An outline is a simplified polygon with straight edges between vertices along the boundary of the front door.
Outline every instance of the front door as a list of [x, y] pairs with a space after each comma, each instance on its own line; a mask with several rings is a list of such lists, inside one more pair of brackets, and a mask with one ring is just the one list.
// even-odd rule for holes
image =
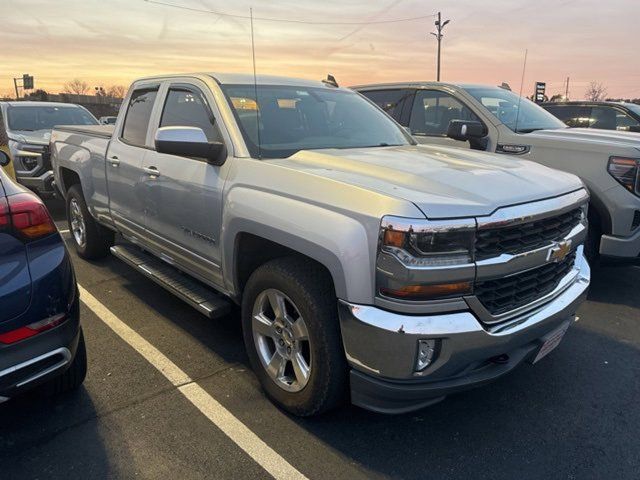
[[[172, 263], [206, 281], [221, 285], [220, 252], [219, 237], [220, 233], [222, 208], [221, 201], [226, 167], [209, 164], [205, 159], [185, 157], [149, 151], [144, 160], [145, 182], [146, 227], [148, 239], [164, 260]], [[208, 140], [224, 142], [214, 116], [213, 101], [208, 101], [204, 94], [205, 89], [189, 83], [173, 83], [167, 88], [158, 127], [177, 126], [199, 127], [203, 130]]]
[[134, 241], [140, 238], [144, 238], [144, 213], [143, 182], [145, 178], [142, 170], [144, 158], [149, 151], [146, 147], [147, 137], [151, 116], [158, 93], [158, 85], [136, 88], [132, 93], [127, 104], [124, 123], [119, 134], [115, 135], [108, 148], [106, 159], [106, 175], [109, 194], [109, 207], [113, 222], [124, 235]]

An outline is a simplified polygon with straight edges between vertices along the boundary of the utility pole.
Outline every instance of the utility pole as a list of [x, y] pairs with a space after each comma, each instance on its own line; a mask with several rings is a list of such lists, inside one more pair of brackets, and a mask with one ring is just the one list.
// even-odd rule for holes
[[569, 99], [568, 96], [569, 90], [569, 75], [566, 80], [565, 100], [566, 101], [570, 100]]
[[437, 17], [439, 18], [434, 22], [438, 33], [432, 32], [430, 33], [435, 36], [437, 40], [438, 44], [437, 57], [437, 81], [440, 82], [441, 60], [441, 43], [443, 36], [442, 32], [444, 28], [451, 20], [446, 20], [442, 23], [441, 16], [441, 12], [438, 12]]

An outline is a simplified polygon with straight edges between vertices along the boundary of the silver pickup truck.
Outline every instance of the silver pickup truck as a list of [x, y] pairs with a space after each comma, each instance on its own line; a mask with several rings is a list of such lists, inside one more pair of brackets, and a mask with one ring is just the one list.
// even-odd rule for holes
[[418, 145], [398, 124], [362, 95], [327, 83], [266, 76], [257, 78], [234, 74], [196, 74], [145, 78], [132, 84], [114, 127], [61, 127], [52, 131], [51, 152], [56, 182], [66, 198], [70, 230], [79, 256], [97, 259], [111, 252], [211, 318], [226, 314], [233, 303], [241, 305], [244, 339], [250, 362], [268, 396], [285, 409], [299, 415], [314, 415], [335, 406], [350, 393], [352, 403], [375, 411], [395, 413], [421, 408], [455, 392], [492, 381], [526, 361], [537, 362], [560, 342], [587, 290], [591, 274], [582, 247], [587, 229], [588, 194], [578, 177], [526, 161], [449, 147]]

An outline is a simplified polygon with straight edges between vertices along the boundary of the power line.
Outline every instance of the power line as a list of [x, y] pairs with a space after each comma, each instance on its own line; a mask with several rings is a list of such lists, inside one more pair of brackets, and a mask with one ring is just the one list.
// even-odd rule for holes
[[[317, 21], [278, 18], [272, 17], [253, 17], [253, 21], [261, 21], [298, 24], [317, 25], [372, 25], [397, 23], [421, 20], [438, 16], [434, 14], [411, 17], [385, 20], [350, 22], [339, 22]], [[251, 20], [251, 17], [247, 15], [232, 14], [230, 13], [184, 6], [156, 0], [143, 0], [147, 3], [200, 13], [206, 13], [231, 18]]]

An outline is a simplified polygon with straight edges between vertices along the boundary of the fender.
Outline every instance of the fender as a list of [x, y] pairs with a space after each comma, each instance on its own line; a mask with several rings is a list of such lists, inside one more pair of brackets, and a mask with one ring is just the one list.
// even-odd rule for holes
[[284, 246], [318, 261], [328, 269], [333, 279], [338, 298], [358, 303], [371, 303], [374, 290], [373, 284], [378, 227], [379, 220], [372, 219], [370, 231], [355, 218], [315, 205], [264, 191], [238, 187], [230, 190], [223, 209], [223, 227], [221, 241], [222, 260], [226, 289], [231, 292], [238, 293], [237, 276], [235, 270], [235, 248], [237, 236], [241, 233], [249, 233]]

